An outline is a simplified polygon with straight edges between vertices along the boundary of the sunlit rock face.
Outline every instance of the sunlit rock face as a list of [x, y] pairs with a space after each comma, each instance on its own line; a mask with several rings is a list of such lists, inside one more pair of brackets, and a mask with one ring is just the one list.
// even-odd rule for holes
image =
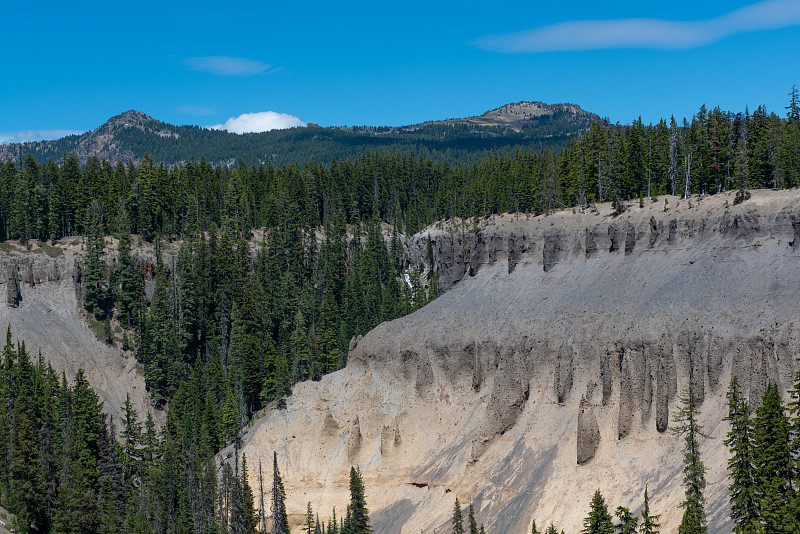
[[689, 383], [703, 400], [701, 422], [712, 439], [701, 441], [701, 454], [708, 469], [707, 510], [711, 532], [729, 532], [725, 435], [727, 431], [725, 393], [734, 374], [755, 406], [771, 379], [785, 390], [792, 385], [800, 343], [795, 316], [800, 296], [799, 193], [759, 191], [747, 202], [734, 207], [732, 194], [682, 200], [674, 197], [646, 200], [614, 216], [609, 205], [536, 217], [508, 215], [478, 222], [445, 223], [405, 240], [408, 264], [428, 263], [428, 238], [444, 295], [410, 316], [383, 324], [352, 343], [347, 368], [317, 381], [298, 384], [284, 410], [269, 410], [249, 428], [243, 443], [253, 487], [258, 488], [258, 461], [268, 464], [277, 450], [293, 522], [299, 525], [309, 501], [324, 520], [335, 506], [340, 517], [348, 501], [349, 466], [360, 465], [376, 532], [429, 532], [447, 529], [455, 498], [474, 505], [478, 519], [493, 533], [529, 533], [532, 516], [540, 527], [552, 522], [569, 533], [579, 531], [594, 491], [599, 488], [612, 508], [621, 505], [640, 510], [645, 483], [649, 486], [652, 512], [661, 514], [662, 532], [678, 531], [683, 496], [681, 439], [668, 431], [681, 392]]

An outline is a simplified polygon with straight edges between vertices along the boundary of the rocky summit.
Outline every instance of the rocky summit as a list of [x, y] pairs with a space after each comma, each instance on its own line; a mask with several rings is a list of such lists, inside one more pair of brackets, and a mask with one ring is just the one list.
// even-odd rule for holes
[[[269, 462], [278, 451], [292, 524], [300, 524], [308, 502], [323, 514], [347, 505], [349, 466], [361, 467], [375, 532], [429, 532], [447, 529], [455, 498], [474, 505], [477, 517], [492, 532], [529, 533], [531, 519], [577, 533], [596, 489], [600, 489], [610, 505], [640, 510], [645, 484], [650, 489], [652, 513], [661, 514], [662, 532], [676, 532], [682, 513], [682, 440], [669, 432], [681, 390], [691, 383], [702, 400], [700, 420], [710, 438], [699, 442], [708, 473], [707, 508], [711, 533], [729, 532], [725, 400], [730, 379], [736, 374], [754, 406], [772, 379], [786, 392], [796, 372], [800, 329], [795, 317], [800, 295], [800, 191], [755, 191], [751, 199], [734, 207], [734, 193], [698, 198], [661, 197], [632, 203], [621, 214], [608, 204], [536, 217], [510, 215], [440, 224], [406, 240], [406, 253], [410, 262], [425, 261], [428, 238], [445, 293], [431, 304], [406, 317], [383, 324], [351, 344], [347, 367], [316, 382], [299, 383], [283, 409], [269, 409], [249, 428], [242, 444], [250, 465]], [[250, 469], [252, 487], [258, 487], [258, 468]]]

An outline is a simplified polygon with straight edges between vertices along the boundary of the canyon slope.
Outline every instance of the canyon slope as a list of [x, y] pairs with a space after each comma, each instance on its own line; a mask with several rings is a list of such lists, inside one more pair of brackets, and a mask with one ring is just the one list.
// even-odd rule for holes
[[[87, 316], [81, 309], [81, 264], [84, 252], [79, 237], [61, 239], [56, 246], [31, 241], [29, 248], [10, 241], [4, 243], [0, 253], [0, 328], [4, 335], [10, 325], [14, 343], [24, 342], [34, 363], [40, 354], [45, 361], [50, 363], [59, 375], [63, 372], [72, 383], [79, 369], [83, 369], [87, 380], [103, 402], [103, 409], [119, 422], [122, 407], [128, 394], [141, 419], [150, 410], [159, 424], [164, 421], [164, 412], [152, 410], [145, 382], [132, 352], [123, 352], [118, 342], [114, 347], [100, 341], [89, 327]], [[150, 279], [145, 285], [152, 287], [153, 283]], [[111, 255], [107, 261], [115, 261]]]
[[348, 500], [349, 466], [360, 466], [375, 532], [425, 533], [447, 530], [455, 498], [474, 505], [477, 517], [491, 534], [529, 533], [532, 516], [541, 528], [552, 522], [567, 532], [579, 532], [594, 490], [600, 488], [611, 508], [621, 505], [640, 510], [645, 484], [650, 488], [652, 512], [661, 514], [662, 532], [677, 532], [682, 498], [682, 440], [668, 431], [682, 391], [690, 382], [703, 400], [701, 422], [711, 439], [701, 440], [701, 453], [708, 470], [707, 511], [711, 533], [729, 532], [725, 394], [732, 376], [737, 375], [754, 406], [772, 379], [786, 392], [793, 382], [800, 345], [797, 310], [800, 297], [800, 191], [755, 191], [751, 199], [734, 207], [732, 193], [687, 200], [670, 197], [635, 202], [619, 215], [607, 203], [582, 211], [567, 210], [546, 216], [505, 215], [477, 221], [451, 222], [434, 226], [406, 241], [407, 262], [425, 261], [428, 238], [444, 294], [416, 313], [381, 325], [352, 343], [347, 367], [316, 382], [299, 383], [283, 409], [266, 410], [247, 430], [242, 442], [253, 487], [258, 491], [258, 462], [269, 474], [273, 451], [277, 451], [293, 525], [299, 524], [309, 501], [324, 520], [335, 506], [340, 517]]

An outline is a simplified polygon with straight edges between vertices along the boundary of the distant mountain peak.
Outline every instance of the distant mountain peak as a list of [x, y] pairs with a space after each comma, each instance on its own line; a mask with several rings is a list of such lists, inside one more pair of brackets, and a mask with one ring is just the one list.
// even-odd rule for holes
[[546, 115], [551, 115], [558, 111], [576, 114], [590, 114], [577, 105], [568, 103], [549, 104], [539, 101], [522, 101], [514, 103], [510, 103], [488, 111], [479, 117], [503, 117], [526, 118], [536, 117]]
[[135, 110], [129, 110], [111, 117], [105, 124], [115, 124], [126, 125], [126, 123], [130, 125], [139, 125], [143, 123], [147, 123], [160, 122], [152, 117], [142, 112]]
[[600, 117], [593, 113], [585, 111], [578, 105], [569, 103], [547, 104], [540, 101], [522, 101], [514, 103], [510, 103], [487, 111], [481, 115], [468, 117], [426, 122], [422, 125], [437, 124], [463, 124], [479, 126], [507, 128], [518, 132], [535, 127], [542, 121], [559, 117], [569, 122], [580, 121], [590, 121], [600, 120]]

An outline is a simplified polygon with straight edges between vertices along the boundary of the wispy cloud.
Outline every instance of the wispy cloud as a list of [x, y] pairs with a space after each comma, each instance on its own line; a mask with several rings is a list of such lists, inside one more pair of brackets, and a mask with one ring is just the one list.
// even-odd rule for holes
[[212, 129], [225, 130], [234, 133], [242, 133], [263, 132], [275, 129], [283, 129], [295, 127], [303, 127], [307, 125], [297, 117], [284, 113], [279, 113], [272, 111], [266, 111], [264, 112], [248, 113], [229, 118], [224, 124], [217, 124], [208, 127]]
[[205, 116], [212, 115], [215, 113], [215, 109], [205, 106], [200, 106], [186, 105], [178, 108], [178, 112], [182, 114], [198, 116]]
[[473, 43], [478, 48], [496, 52], [513, 53], [526, 53], [630, 48], [672, 50], [689, 49], [710, 44], [729, 36], [742, 33], [783, 28], [800, 25], [800, 0], [764, 0], [712, 19], [696, 21], [676, 21], [655, 19], [578, 20], [559, 23], [510, 34], [487, 36]]
[[78, 135], [84, 133], [86, 130], [54, 129], [46, 129], [42, 130], [27, 130], [12, 132], [0, 132], [0, 144], [8, 144], [57, 139], [71, 135]]
[[194, 57], [183, 60], [182, 63], [191, 69], [197, 71], [210, 73], [223, 76], [250, 76], [263, 73], [272, 69], [272, 65], [255, 60], [246, 58], [223, 56], [206, 56], [204, 57]]

